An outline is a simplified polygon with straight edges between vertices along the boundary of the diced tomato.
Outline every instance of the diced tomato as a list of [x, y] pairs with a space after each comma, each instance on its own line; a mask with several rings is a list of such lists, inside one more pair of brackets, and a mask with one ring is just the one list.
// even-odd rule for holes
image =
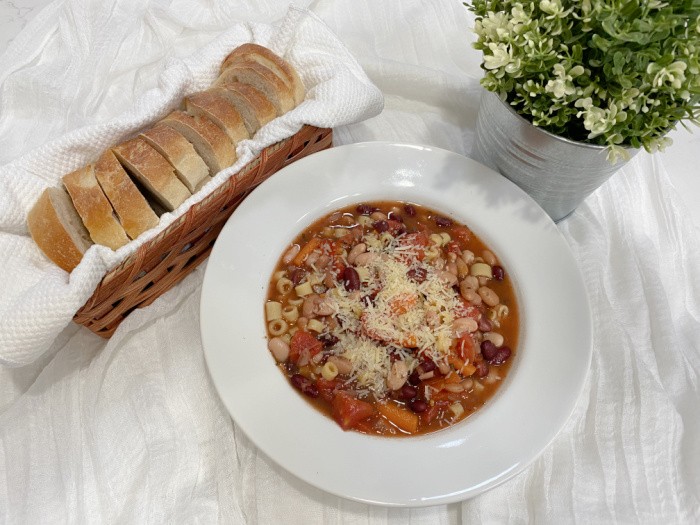
[[355, 398], [345, 392], [338, 392], [332, 402], [332, 409], [333, 417], [344, 430], [348, 430], [356, 427], [358, 423], [370, 417], [375, 414], [375, 409], [373, 405], [367, 402]]
[[469, 317], [477, 321], [478, 321], [481, 314], [481, 312], [478, 307], [471, 305], [460, 296], [457, 297], [459, 302], [458, 306], [454, 310], [454, 314], [456, 318]]
[[397, 239], [398, 247], [407, 246], [415, 247], [411, 256], [416, 258], [417, 260], [422, 261], [425, 256], [425, 250], [430, 244], [429, 236], [424, 233], [420, 232], [414, 232], [402, 236]]
[[327, 402], [331, 403], [335, 396], [335, 392], [339, 385], [339, 381], [334, 379], [332, 380], [328, 380], [322, 377], [321, 377], [316, 380], [316, 385], [319, 391], [320, 396]]
[[455, 351], [458, 357], [463, 360], [465, 364], [469, 363], [473, 363], [476, 355], [476, 349], [474, 341], [470, 334], [466, 334], [457, 340], [455, 344]]
[[419, 414], [420, 423], [422, 427], [424, 427], [431, 423], [438, 415], [440, 409], [437, 404], [429, 405], [429, 408], [424, 412]]
[[396, 295], [390, 300], [389, 305], [392, 314], [399, 315], [404, 314], [414, 308], [418, 301], [418, 297], [414, 294], [408, 293], [402, 293]]
[[472, 237], [472, 232], [466, 227], [457, 225], [452, 228], [450, 232], [452, 238], [456, 240], [459, 244], [461, 249], [466, 249], [468, 244]]
[[388, 231], [394, 236], [396, 236], [406, 231], [405, 225], [399, 221], [391, 219], [390, 218], [387, 222], [389, 229]]
[[342, 260], [344, 248], [342, 243], [329, 239], [323, 239], [321, 242], [321, 252], [330, 256], [331, 260], [329, 266], [337, 280], [339, 279], [345, 269], [345, 265]]
[[453, 241], [449, 241], [445, 246], [445, 249], [447, 253], [454, 253], [459, 256], [460, 254], [461, 256], [462, 251], [457, 242]]
[[300, 354], [305, 350], [308, 350], [310, 358], [317, 354], [322, 350], [322, 343], [310, 333], [303, 330], [299, 330], [291, 337], [290, 346], [289, 360], [294, 363], [298, 362]]
[[370, 318], [368, 312], [365, 312], [361, 314], [360, 320], [363, 334], [372, 339], [386, 343], [391, 343], [408, 348], [414, 348], [418, 345], [416, 334], [407, 334], [400, 338], [395, 340], [380, 333], [370, 327]]

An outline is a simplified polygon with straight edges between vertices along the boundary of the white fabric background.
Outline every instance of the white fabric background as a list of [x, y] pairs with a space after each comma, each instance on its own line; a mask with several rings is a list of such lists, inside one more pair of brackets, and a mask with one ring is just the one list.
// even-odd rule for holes
[[[581, 266], [590, 297], [595, 331], [592, 367], [581, 399], [562, 433], [533, 465], [509, 482], [466, 503], [417, 510], [371, 507], [330, 496], [301, 483], [266, 460], [232, 424], [212, 389], [203, 362], [198, 326], [198, 305], [203, 268], [145, 310], [134, 312], [107, 344], [84, 329], [69, 326], [39, 363], [20, 369], [0, 369], [0, 521], [9, 523], [48, 522], [359, 523], [700, 523], [700, 245], [688, 217], [659, 161], [642, 153], [629, 166], [603, 186], [560, 227]], [[120, 114], [152, 83], [163, 57], [185, 55], [237, 20], [274, 20], [286, 11], [286, 2], [263, 1], [210, 3], [181, 0], [144, 3], [122, 1], [113, 6], [68, 0], [49, 5], [13, 43], [31, 48], [33, 58], [25, 64], [8, 64], [0, 57], [1, 94], [15, 81], [37, 92], [37, 107], [18, 107], [3, 96], [0, 112], [0, 155], [7, 159], [84, 124]], [[426, 143], [469, 154], [479, 97], [479, 55], [468, 47], [470, 18], [459, 2], [412, 0], [318, 0], [309, 6], [335, 30], [385, 95], [386, 111], [372, 120], [336, 130], [336, 143], [380, 139]], [[41, 75], [73, 41], [88, 39], [116, 23], [132, 28], [113, 66], [123, 69], [123, 89], [89, 92], [89, 54], [74, 54], [68, 67], [86, 68], [86, 84], [51, 93], [41, 91]], [[22, 39], [26, 34], [41, 34], [43, 38]]]

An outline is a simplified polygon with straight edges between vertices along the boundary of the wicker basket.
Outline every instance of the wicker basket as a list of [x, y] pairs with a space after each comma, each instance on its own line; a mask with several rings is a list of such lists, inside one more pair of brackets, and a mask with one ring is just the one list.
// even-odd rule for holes
[[232, 212], [251, 190], [281, 168], [302, 157], [330, 147], [332, 140], [331, 130], [304, 126], [297, 134], [262, 151], [260, 155], [210, 195], [195, 205], [159, 235], [142, 246], [122, 263], [105, 276], [89, 300], [75, 315], [74, 321], [88, 328], [102, 337], [109, 338], [124, 318], [134, 309], [146, 306], [175, 285], [207, 258], [220, 231]]

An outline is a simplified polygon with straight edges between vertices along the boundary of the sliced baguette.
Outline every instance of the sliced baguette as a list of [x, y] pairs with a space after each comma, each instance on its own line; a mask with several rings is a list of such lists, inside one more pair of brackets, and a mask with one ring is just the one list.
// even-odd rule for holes
[[237, 108], [251, 137], [262, 127], [275, 118], [276, 114], [275, 108], [265, 96], [261, 92], [250, 85], [237, 82], [226, 84], [222, 84], [221, 87], [215, 87], [210, 89], [211, 92], [224, 97]]
[[252, 43], [248, 43], [238, 47], [229, 54], [223, 62], [221, 68], [222, 72], [237, 61], [249, 59], [259, 63], [268, 68], [274, 73], [291, 89], [296, 106], [303, 101], [305, 94], [305, 89], [303, 83], [293, 67], [286, 61], [265, 47]]
[[142, 233], [156, 226], [159, 221], [158, 217], [151, 208], [145, 198], [123, 168], [111, 150], [106, 150], [95, 164], [95, 177], [114, 209], [121, 224], [129, 238], [135, 239]]
[[175, 111], [160, 122], [173, 128], [184, 136], [190, 142], [209, 168], [212, 176], [233, 164], [236, 159], [235, 149], [227, 135], [207, 118], [198, 116], [193, 116], [181, 111]]
[[70, 272], [78, 265], [83, 255], [92, 244], [90, 237], [71, 201], [69, 195], [63, 188], [49, 187], [42, 194], [29, 213], [27, 218], [29, 231], [33, 239], [40, 249], [48, 258], [65, 271]]
[[278, 117], [292, 109], [295, 105], [292, 91], [284, 82], [267, 67], [259, 63], [249, 59], [242, 59], [234, 62], [226, 69], [222, 72], [215, 84], [217, 86], [234, 82], [239, 82], [250, 85], [262, 92], [274, 106]]
[[124, 229], [116, 217], [112, 206], [95, 178], [93, 165], [89, 165], [62, 177], [63, 183], [93, 242], [103, 245], [115, 250], [124, 245], [129, 241]]
[[235, 147], [240, 141], [250, 138], [242, 117], [238, 110], [225, 98], [215, 93], [205, 91], [188, 96], [184, 100], [184, 104], [187, 112], [193, 116], [198, 116], [207, 118], [225, 132]]
[[172, 211], [185, 201], [191, 194], [184, 185], [177, 177], [171, 164], [142, 138], [135, 138], [116, 146], [112, 150], [124, 168], [168, 211]]
[[139, 135], [174, 166], [176, 174], [189, 191], [193, 193], [198, 190], [209, 177], [209, 168], [196, 151], [190, 142], [181, 134], [170, 126], [159, 124]]

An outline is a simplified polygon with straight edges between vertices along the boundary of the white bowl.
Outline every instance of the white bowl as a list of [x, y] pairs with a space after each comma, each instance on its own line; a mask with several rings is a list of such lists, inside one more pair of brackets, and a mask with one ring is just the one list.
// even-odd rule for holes
[[[213, 382], [236, 424], [271, 459], [306, 482], [331, 493], [362, 502], [396, 506], [426, 506], [458, 501], [477, 495], [522, 471], [546, 448], [566, 422], [581, 391], [591, 359], [591, 317], [582, 278], [566, 242], [546, 214], [524, 192], [497, 173], [465, 157], [436, 148], [375, 142], [342, 146], [309, 156], [281, 170], [255, 190], [240, 206], [223, 229], [209, 259], [201, 299], [201, 330], [206, 359]], [[304, 400], [281, 373], [267, 349], [263, 306], [273, 269], [286, 246], [304, 228], [318, 218], [348, 204], [374, 200], [405, 200], [430, 207], [468, 226], [497, 254], [514, 283], [520, 311], [520, 339], [510, 372], [498, 391], [479, 411], [453, 427], [427, 435], [404, 438], [385, 438], [344, 431]]]

